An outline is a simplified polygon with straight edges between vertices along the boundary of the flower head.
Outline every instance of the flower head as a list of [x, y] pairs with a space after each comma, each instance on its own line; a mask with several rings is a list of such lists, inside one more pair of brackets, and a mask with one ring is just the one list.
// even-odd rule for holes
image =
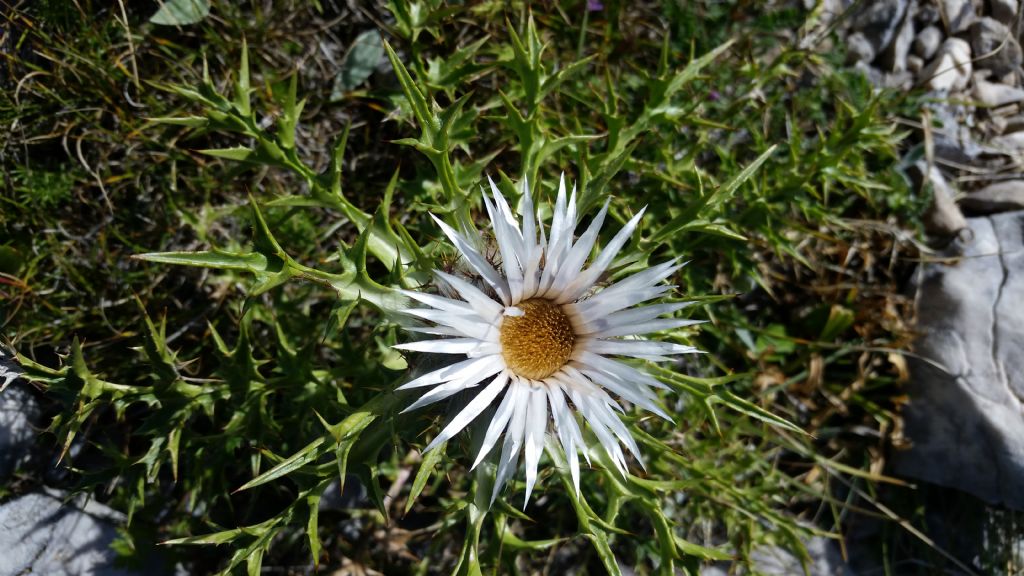
[[576, 237], [577, 216], [575, 187], [567, 201], [563, 175], [547, 233], [525, 184], [521, 224], [492, 180], [490, 197], [484, 192], [484, 201], [497, 243], [501, 266], [493, 267], [476, 243], [435, 217], [438, 224], [482, 281], [479, 286], [457, 276], [438, 271], [437, 275], [460, 299], [409, 291], [405, 295], [430, 307], [404, 311], [436, 325], [409, 329], [442, 337], [396, 346], [404, 350], [463, 355], [468, 358], [417, 378], [398, 389], [432, 388], [405, 410], [409, 411], [477, 387], [481, 390], [445, 427], [425, 450], [430, 450], [457, 434], [493, 403], [498, 403], [473, 466], [480, 464], [504, 434], [492, 499], [517, 468], [521, 453], [525, 457], [527, 502], [534, 486], [550, 420], [566, 457], [575, 487], [579, 490], [578, 450], [590, 461], [576, 414], [581, 415], [614, 465], [625, 474], [626, 460], [622, 445], [643, 465], [637, 444], [617, 414], [624, 410], [616, 397], [668, 419], [652, 389], [666, 387], [653, 377], [610, 356], [660, 361], [697, 350], [680, 344], [624, 337], [698, 324], [693, 320], [660, 317], [692, 304], [688, 302], [637, 306], [659, 297], [674, 287], [662, 283], [683, 265], [671, 261], [656, 265], [594, 292], [595, 286], [633, 233], [644, 211], [637, 213], [585, 267], [608, 211], [607, 202], [580, 237]]

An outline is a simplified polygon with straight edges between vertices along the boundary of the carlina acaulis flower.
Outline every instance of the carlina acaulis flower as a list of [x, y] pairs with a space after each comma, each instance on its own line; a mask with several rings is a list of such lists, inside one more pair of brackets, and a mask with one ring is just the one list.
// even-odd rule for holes
[[575, 186], [568, 200], [563, 174], [547, 232], [524, 182], [521, 222], [491, 180], [491, 196], [482, 194], [497, 244], [501, 264], [493, 266], [474, 243], [435, 216], [435, 220], [481, 280], [479, 285], [438, 270], [436, 276], [462, 299], [404, 290], [403, 294], [430, 307], [403, 311], [436, 325], [408, 329], [441, 337], [395, 346], [401, 350], [462, 355], [468, 358], [414, 379], [398, 389], [431, 388], [405, 410], [409, 411], [469, 389], [482, 388], [427, 446], [426, 452], [456, 435], [493, 403], [498, 402], [473, 466], [478, 466], [503, 437], [492, 500], [517, 467], [522, 452], [526, 470], [526, 502], [535, 484], [538, 466], [550, 421], [567, 460], [575, 487], [579, 491], [579, 450], [591, 462], [576, 415], [581, 415], [614, 465], [624, 474], [627, 466], [621, 444], [643, 465], [638, 446], [617, 414], [624, 411], [616, 397], [668, 419], [652, 389], [667, 387], [652, 376], [611, 357], [666, 361], [673, 355], [697, 352], [692, 346], [635, 338], [639, 335], [700, 323], [690, 319], [662, 318], [689, 305], [692, 301], [637, 306], [660, 297], [675, 287], [663, 283], [683, 265], [672, 261], [653, 266], [595, 292], [595, 286], [634, 231], [645, 210], [639, 210], [586, 267], [609, 208], [607, 202], [578, 239]]

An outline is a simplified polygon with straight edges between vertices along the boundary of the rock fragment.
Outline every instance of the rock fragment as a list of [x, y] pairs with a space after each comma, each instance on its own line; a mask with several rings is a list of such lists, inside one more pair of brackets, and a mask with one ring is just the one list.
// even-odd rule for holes
[[922, 71], [920, 80], [928, 89], [948, 93], [965, 89], [970, 82], [972, 70], [971, 55], [971, 48], [967, 41], [959, 38], [952, 37], [946, 39], [940, 47], [934, 60]]
[[1008, 27], [994, 18], [984, 17], [973, 24], [970, 29], [973, 54], [977, 60], [974, 66], [991, 70], [998, 76], [1017, 70], [1020, 66], [1024, 58], [1020, 45]]
[[922, 265], [915, 277], [917, 286], [916, 309], [920, 337], [915, 345], [915, 356], [908, 358], [912, 377], [906, 386], [910, 401], [903, 412], [906, 436], [914, 443], [912, 449], [893, 454], [896, 473], [965, 491], [985, 501], [1020, 510], [1024, 509], [1024, 360], [1024, 309], [1019, 305], [1024, 297], [1024, 211], [967, 219], [972, 234], [964, 234], [936, 259]]
[[941, 0], [940, 7], [946, 26], [947, 32], [952, 35], [966, 31], [975, 20], [976, 18], [975, 8], [971, 0]]
[[1000, 83], [994, 83], [983, 80], [976, 77], [974, 84], [973, 93], [976, 100], [982, 104], [989, 107], [997, 107], [1012, 103], [1024, 101], [1024, 89], [1018, 88]]
[[915, 54], [926, 61], [931, 59], [935, 54], [941, 44], [943, 36], [941, 31], [936, 26], [928, 26], [918, 33], [913, 42], [913, 49]]
[[1017, 16], [1017, 12], [1019, 7], [1018, 0], [989, 0], [992, 17], [1004, 24], [1011, 27], [1015, 22]]
[[1024, 180], [1008, 180], [991, 184], [968, 194], [961, 199], [961, 206], [965, 209], [978, 214], [989, 214], [1014, 210], [1024, 210]]

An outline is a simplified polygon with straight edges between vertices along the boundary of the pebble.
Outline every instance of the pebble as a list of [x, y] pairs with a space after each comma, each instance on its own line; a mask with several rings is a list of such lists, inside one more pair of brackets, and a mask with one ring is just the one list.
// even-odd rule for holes
[[959, 232], [967, 227], [967, 222], [954, 200], [955, 193], [939, 169], [933, 165], [929, 167], [924, 160], [920, 160], [912, 166], [911, 174], [916, 186], [924, 192], [930, 187], [931, 200], [923, 219], [926, 233], [933, 238], [944, 239], [956, 236]]
[[66, 494], [54, 491], [27, 494], [0, 504], [0, 574], [16, 574], [56, 576], [78, 576], [87, 574], [95, 576], [138, 576], [142, 574], [162, 574], [166, 572], [157, 566], [148, 567], [139, 573], [116, 566], [116, 554], [110, 547], [117, 535], [115, 524], [123, 521], [123, 517], [104, 505], [91, 501], [83, 505], [65, 504]]
[[1004, 24], [1011, 26], [1015, 23], [1019, 6], [1018, 0], [989, 0], [992, 17]]
[[972, 75], [971, 48], [968, 42], [959, 38], [951, 37], [944, 41], [935, 58], [921, 73], [920, 79], [928, 89], [948, 93], [962, 90], [967, 87]]
[[30, 458], [36, 435], [36, 427], [39, 423], [40, 409], [35, 398], [28, 389], [18, 382], [0, 393], [0, 484]]
[[913, 42], [913, 49], [915, 54], [926, 61], [930, 60], [935, 54], [941, 44], [943, 36], [942, 32], [936, 26], [928, 26], [918, 33]]
[[1008, 180], [991, 184], [979, 190], [969, 193], [961, 199], [961, 205], [964, 209], [979, 214], [987, 214], [1024, 209], [1024, 180]]
[[873, 46], [863, 33], [855, 32], [847, 37], [846, 42], [847, 51], [846, 54], [847, 63], [853, 65], [859, 62], [869, 63], [874, 60], [876, 54]]
[[974, 96], [977, 101], [988, 107], [997, 107], [1012, 103], [1024, 101], [1024, 89], [1014, 87], [999, 83], [994, 83], [983, 80], [976, 77], [973, 90]]
[[954, 35], [966, 31], [975, 20], [976, 16], [974, 6], [971, 0], [941, 0], [941, 5], [942, 11], [946, 18], [947, 30], [950, 35]]
[[907, 0], [875, 0], [862, 3], [862, 7], [854, 18], [852, 26], [855, 30], [860, 31], [871, 44], [876, 55], [883, 52], [893, 40], [907, 10], [908, 4]]
[[991, 69], [996, 75], [1003, 75], [1018, 69], [1022, 62], [1022, 52], [1021, 47], [1009, 28], [994, 18], [984, 17], [973, 24], [970, 29], [971, 41], [971, 47], [976, 58], [975, 67]]

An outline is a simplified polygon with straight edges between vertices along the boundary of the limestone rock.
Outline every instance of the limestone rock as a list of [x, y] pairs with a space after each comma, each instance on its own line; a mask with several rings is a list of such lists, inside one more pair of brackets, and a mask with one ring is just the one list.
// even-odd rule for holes
[[1008, 180], [991, 184], [979, 190], [972, 192], [961, 199], [961, 207], [976, 213], [986, 214], [1014, 210], [1024, 210], [1024, 180]]
[[0, 482], [10, 476], [30, 455], [36, 433], [35, 427], [41, 412], [34, 396], [19, 384], [0, 392]]
[[855, 64], [859, 62], [869, 63], [875, 59], [875, 49], [865, 36], [861, 32], [856, 32], [846, 37], [846, 47], [847, 49], [846, 56], [848, 64]]
[[904, 411], [905, 433], [913, 443], [912, 449], [894, 454], [894, 469], [899, 474], [966, 491], [988, 502], [1024, 510], [1024, 354], [1024, 315], [1019, 304], [1024, 296], [1024, 212], [1010, 212], [967, 220], [972, 233], [953, 243], [941, 257], [922, 265], [916, 277], [918, 330], [921, 335], [915, 346], [915, 357], [908, 358], [912, 377], [906, 388], [911, 400]]
[[994, 18], [986, 17], [974, 23], [971, 27], [971, 46], [974, 56], [978, 59], [975, 63], [975, 67], [991, 69], [997, 76], [1011, 72], [1019, 68], [1024, 58], [1020, 45], [1008, 27]]
[[[109, 546], [117, 535], [113, 522], [119, 519], [117, 514], [102, 504], [91, 502], [82, 507], [63, 504], [61, 493], [30, 493], [0, 505], [0, 574], [35, 574], [51, 576], [134, 576], [138, 573], [114, 566], [115, 555]], [[160, 574], [160, 569], [145, 572]]]
[[883, 52], [891, 43], [904, 19], [908, 5], [907, 0], [874, 0], [870, 2], [864, 2], [855, 17], [852, 25], [854, 29], [862, 33], [871, 44], [876, 54]]
[[913, 44], [914, 53], [925, 61], [929, 60], [934, 56], [942, 42], [943, 36], [941, 31], [936, 26], [928, 26], [919, 32], [914, 39]]
[[948, 33], [952, 35], [966, 31], [975, 20], [976, 16], [974, 6], [971, 0], [941, 0], [940, 4], [943, 15], [944, 15]]
[[971, 54], [971, 48], [967, 41], [953, 37], [946, 39], [940, 48], [935, 58], [921, 73], [921, 80], [928, 89], [947, 93], [965, 89], [969, 83], [972, 71]]
[[883, 68], [890, 71], [898, 74], [907, 71], [907, 56], [909, 55], [912, 44], [915, 39], [913, 20], [909, 17], [905, 17], [888, 48], [881, 53], [880, 58], [880, 62]]
[[1013, 131], [994, 138], [989, 141], [989, 145], [994, 151], [1014, 155], [1024, 149], [1024, 131]]
[[954, 200], [955, 193], [937, 167], [933, 166], [929, 167], [925, 161], [921, 160], [913, 166], [910, 174], [915, 185], [918, 189], [930, 188], [931, 196], [931, 201], [923, 217], [925, 228], [928, 235], [940, 239], [951, 238], [967, 227], [966, 220]]
[[973, 90], [975, 98], [981, 103], [990, 107], [997, 107], [1016, 102], [1024, 101], [1024, 89], [1019, 88], [999, 83], [993, 83], [976, 78]]
[[990, 4], [992, 17], [1004, 24], [1011, 27], [1015, 22], [1019, 6], [1017, 0], [989, 0]]

